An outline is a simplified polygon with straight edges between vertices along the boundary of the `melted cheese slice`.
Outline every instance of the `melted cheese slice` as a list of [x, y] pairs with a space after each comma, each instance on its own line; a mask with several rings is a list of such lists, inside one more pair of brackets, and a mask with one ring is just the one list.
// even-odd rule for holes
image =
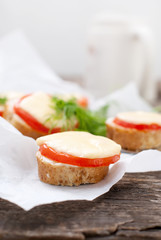
[[117, 119], [118, 117], [119, 119], [129, 123], [140, 124], [147, 124], [147, 125], [155, 123], [153, 124], [156, 124], [161, 125], [161, 114], [152, 112], [145, 112], [140, 111], [136, 112], [126, 112], [120, 113], [117, 115]]
[[[21, 109], [22, 109], [29, 113], [39, 122], [45, 126], [49, 128], [53, 127], [53, 122], [49, 121], [46, 121], [51, 114], [54, 114], [54, 112], [53, 108], [50, 107], [51, 103], [51, 98], [48, 94], [40, 92], [33, 94], [22, 101], [21, 100], [20, 105]], [[61, 121], [57, 122], [54, 123], [56, 123], [56, 127], [62, 126], [62, 125]]]
[[121, 146], [117, 144], [113, 141], [105, 137], [100, 136], [96, 136], [86, 132], [72, 131], [67, 131], [69, 132], [65, 132], [53, 134], [46, 136], [38, 138], [36, 141], [39, 146], [43, 144], [48, 144], [46, 145], [54, 149], [58, 152], [61, 152], [69, 154], [74, 156], [88, 158], [92, 159], [95, 158], [103, 158], [113, 156], [117, 154], [120, 154], [121, 148]]

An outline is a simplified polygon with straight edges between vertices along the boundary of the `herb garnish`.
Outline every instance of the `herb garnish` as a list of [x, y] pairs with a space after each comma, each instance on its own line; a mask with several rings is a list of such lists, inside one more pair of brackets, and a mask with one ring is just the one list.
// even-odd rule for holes
[[53, 123], [52, 129], [56, 126], [57, 121], [62, 121], [62, 130], [69, 130], [86, 131], [96, 135], [106, 136], [106, 131], [107, 133], [106, 127], [105, 120], [106, 122], [107, 111], [109, 107], [109, 105], [107, 105], [101, 108], [97, 111], [91, 111], [80, 106], [78, 104], [75, 98], [70, 99], [66, 101], [57, 97], [53, 96], [51, 100], [51, 104], [50, 107], [54, 109], [54, 113], [50, 115], [46, 121], [54, 122]]
[[4, 105], [6, 103], [7, 99], [6, 97], [2, 97], [2, 99], [0, 96], [0, 105]]

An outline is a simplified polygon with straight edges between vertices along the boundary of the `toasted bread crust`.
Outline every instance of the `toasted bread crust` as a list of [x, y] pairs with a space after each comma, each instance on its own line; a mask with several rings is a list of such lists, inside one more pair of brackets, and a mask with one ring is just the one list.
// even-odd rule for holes
[[80, 184], [95, 183], [96, 183], [100, 181], [105, 177], [107, 173], [109, 168], [108, 166], [98, 167], [77, 167], [69, 165], [58, 165], [43, 161], [43, 157], [39, 154], [37, 154], [38, 169], [39, 177], [41, 181], [49, 184], [67, 186], [74, 186], [72, 185], [79, 186]]
[[22, 120], [20, 119], [19, 121], [19, 117], [13, 112], [11, 105], [10, 107], [10, 102], [8, 102], [5, 107], [3, 115], [4, 118], [9, 122], [23, 134], [23, 135], [31, 137], [35, 139], [37, 139], [39, 137], [46, 135], [46, 134], [39, 132], [33, 129]]
[[146, 149], [157, 148], [159, 148], [161, 145], [161, 130], [142, 130], [140, 131], [135, 129], [125, 128], [117, 125], [111, 122], [109, 123], [107, 123], [107, 137], [108, 137], [116, 142], [121, 145], [123, 149], [131, 150], [134, 151], [138, 151]]

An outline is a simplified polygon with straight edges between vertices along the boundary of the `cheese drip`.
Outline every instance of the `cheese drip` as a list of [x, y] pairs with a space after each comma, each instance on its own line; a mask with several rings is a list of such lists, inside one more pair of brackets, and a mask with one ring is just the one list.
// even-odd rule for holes
[[61, 152], [69, 154], [77, 157], [90, 158], [88, 159], [99, 158], [103, 158], [113, 156], [119, 154], [120, 154], [121, 146], [117, 144], [113, 141], [105, 137], [92, 135], [92, 134], [85, 132], [68, 131], [68, 132], [59, 133], [53, 134], [47, 136], [41, 137], [37, 139], [37, 143], [39, 146], [43, 144], [48, 144], [46, 145], [54, 149], [58, 152]]

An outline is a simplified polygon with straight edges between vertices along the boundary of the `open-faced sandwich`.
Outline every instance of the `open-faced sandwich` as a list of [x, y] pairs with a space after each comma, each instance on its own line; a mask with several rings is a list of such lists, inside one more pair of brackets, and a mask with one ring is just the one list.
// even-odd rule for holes
[[[19, 130], [23, 134], [35, 138], [52, 133], [60, 132], [63, 127], [63, 123], [62, 119], [58, 119], [60, 114], [54, 111], [53, 104], [53, 96], [40, 92], [36, 92], [38, 93], [28, 94], [23, 96], [17, 100], [13, 99], [7, 102], [4, 112], [3, 117], [7, 120]], [[88, 103], [87, 98], [79, 96], [77, 98], [73, 95], [60, 95], [61, 99], [74, 99], [77, 104], [87, 108]], [[75, 121], [73, 118], [71, 121]], [[70, 125], [69, 128], [70, 130]]]
[[105, 137], [100, 136], [96, 136], [86, 132], [72, 131], [68, 131], [66, 132], [58, 133], [38, 138], [36, 141], [39, 146], [39, 149], [37, 153], [38, 168], [39, 176], [40, 180], [46, 183], [57, 185], [66, 185], [70, 186], [75, 185], [77, 186], [81, 184], [92, 183], [96, 183], [102, 180], [106, 175], [109, 169], [109, 165], [118, 161], [120, 157], [121, 146], [117, 144], [113, 141]]
[[[6, 105], [4, 113], [4, 118], [7, 120], [21, 132], [22, 134], [35, 138], [52, 133], [60, 132], [63, 125], [62, 118], [58, 119], [58, 114], [59, 113], [55, 114], [55, 111], [52, 106], [52, 98], [53, 97], [48, 94], [40, 92], [36, 92], [38, 93], [29, 94], [25, 95], [19, 99], [15, 101], [9, 101]], [[74, 118], [73, 121], [75, 121]]]
[[66, 131], [72, 130], [87, 131], [92, 133], [98, 135], [106, 136], [106, 129], [105, 118], [97, 112], [93, 112], [85, 108], [85, 103], [83, 106], [82, 102], [86, 102], [85, 100], [81, 101], [72, 96], [70, 98], [66, 96], [52, 96], [48, 94], [40, 92], [29, 94], [24, 96], [17, 100], [8, 101], [5, 107], [3, 116], [7, 120], [14, 126], [23, 134], [30, 137], [37, 138], [48, 134]]
[[115, 118], [111, 118], [107, 120], [107, 136], [113, 140], [121, 145], [123, 149], [125, 149], [135, 151], [139, 151], [144, 149], [157, 148], [161, 145], [161, 114], [152, 112], [145, 112], [139, 111], [137, 112], [127, 112], [119, 113]]

